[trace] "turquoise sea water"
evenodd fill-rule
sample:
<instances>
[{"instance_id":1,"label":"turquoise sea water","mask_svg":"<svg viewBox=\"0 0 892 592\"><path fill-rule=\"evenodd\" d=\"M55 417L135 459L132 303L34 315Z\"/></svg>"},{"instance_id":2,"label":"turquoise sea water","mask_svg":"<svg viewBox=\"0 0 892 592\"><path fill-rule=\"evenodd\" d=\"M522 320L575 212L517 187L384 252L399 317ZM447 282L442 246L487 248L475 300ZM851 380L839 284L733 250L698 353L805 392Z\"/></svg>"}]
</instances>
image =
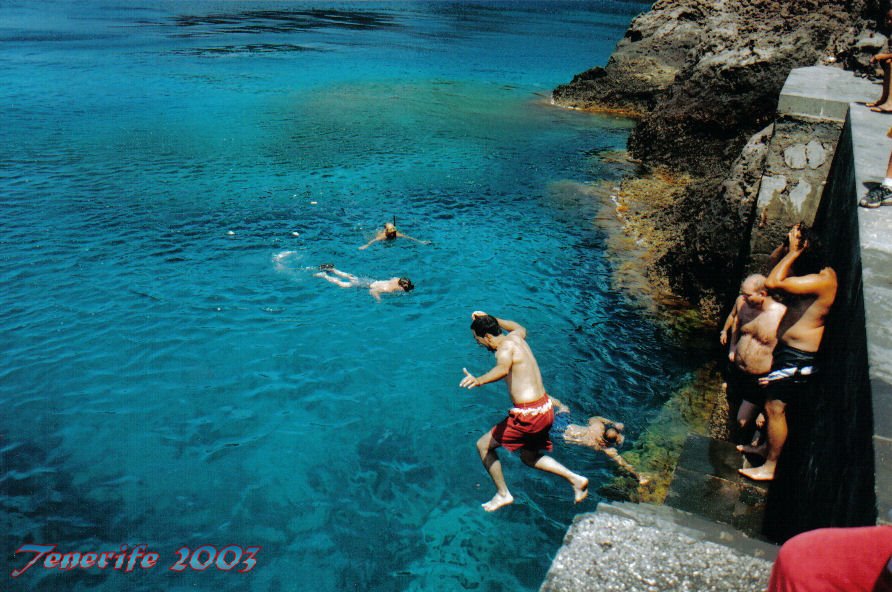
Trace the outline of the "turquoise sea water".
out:
<instances>
[{"instance_id":1,"label":"turquoise sea water","mask_svg":"<svg viewBox=\"0 0 892 592\"><path fill-rule=\"evenodd\" d=\"M548 104L551 88L607 58L633 16L647 6L629 2L0 2L0 352L0 497L4 590L364 590L537 590L574 514L595 509L597 496L574 508L567 484L502 455L516 504L490 516L478 507L494 493L473 446L478 436L502 418L509 403L504 384L461 390L462 366L479 375L494 362L469 336L469 313L478 308L525 324L549 391L570 405L579 421L595 413L626 420L631 443L689 369L686 355L621 294L612 292L603 239L592 223L599 207L586 188L621 174L599 155L625 146L630 121L556 109ZM25 560L13 551L25 543L57 544L59 551L108 551L143 543L161 555L158 568L139 572L33 569L14 581L8 574ZM262 546L253 571L167 571L181 546ZM411 277L417 290L375 301L364 291L341 289L313 277L313 268L326 261L367 278ZM613 474L606 458L557 442L555 458L591 478L593 491ZM402 240L358 250L393 215L402 231L432 244Z\"/></svg>"}]
</instances>

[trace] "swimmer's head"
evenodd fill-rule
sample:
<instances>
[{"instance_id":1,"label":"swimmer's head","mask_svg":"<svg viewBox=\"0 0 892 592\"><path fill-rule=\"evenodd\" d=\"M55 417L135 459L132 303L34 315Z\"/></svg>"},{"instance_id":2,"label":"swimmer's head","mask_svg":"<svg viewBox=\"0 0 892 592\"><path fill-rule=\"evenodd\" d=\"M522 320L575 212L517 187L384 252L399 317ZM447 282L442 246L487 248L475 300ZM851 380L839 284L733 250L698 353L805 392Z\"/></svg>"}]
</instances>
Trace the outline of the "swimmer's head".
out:
<instances>
[{"instance_id":1,"label":"swimmer's head","mask_svg":"<svg viewBox=\"0 0 892 592\"><path fill-rule=\"evenodd\" d=\"M624 435L614 427L610 427L605 430L604 435L604 439L609 446L621 447L624 441Z\"/></svg>"},{"instance_id":2,"label":"swimmer's head","mask_svg":"<svg viewBox=\"0 0 892 592\"><path fill-rule=\"evenodd\" d=\"M406 292L408 292L414 289L414 285L409 278L405 277L401 277L398 281L399 286Z\"/></svg>"},{"instance_id":3,"label":"swimmer's head","mask_svg":"<svg viewBox=\"0 0 892 592\"><path fill-rule=\"evenodd\" d=\"M384 226L384 231L386 239L395 239L397 236L397 229L395 225L391 222L387 222Z\"/></svg>"}]
</instances>

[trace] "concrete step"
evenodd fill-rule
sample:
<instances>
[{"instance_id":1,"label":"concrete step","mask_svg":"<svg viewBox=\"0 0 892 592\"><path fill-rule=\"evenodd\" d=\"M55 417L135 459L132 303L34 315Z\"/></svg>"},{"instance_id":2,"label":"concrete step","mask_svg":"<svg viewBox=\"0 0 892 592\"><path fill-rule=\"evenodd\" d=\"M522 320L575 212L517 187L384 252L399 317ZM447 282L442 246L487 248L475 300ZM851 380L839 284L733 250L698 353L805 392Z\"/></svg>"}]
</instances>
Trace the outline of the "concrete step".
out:
<instances>
[{"instance_id":1,"label":"concrete step","mask_svg":"<svg viewBox=\"0 0 892 592\"><path fill-rule=\"evenodd\" d=\"M760 592L765 590L778 547L749 537L727 525L717 524L699 516L672 507L627 503L600 503L596 512L576 516L539 592L590 592L608 590L617 592L687 590L713 590L749 592Z\"/></svg>"},{"instance_id":2,"label":"concrete step","mask_svg":"<svg viewBox=\"0 0 892 592\"><path fill-rule=\"evenodd\" d=\"M752 537L760 537L767 493L767 484L748 480L738 473L737 469L743 466L743 458L732 443L692 434L687 439L673 478L665 504L733 527Z\"/></svg>"}]
</instances>

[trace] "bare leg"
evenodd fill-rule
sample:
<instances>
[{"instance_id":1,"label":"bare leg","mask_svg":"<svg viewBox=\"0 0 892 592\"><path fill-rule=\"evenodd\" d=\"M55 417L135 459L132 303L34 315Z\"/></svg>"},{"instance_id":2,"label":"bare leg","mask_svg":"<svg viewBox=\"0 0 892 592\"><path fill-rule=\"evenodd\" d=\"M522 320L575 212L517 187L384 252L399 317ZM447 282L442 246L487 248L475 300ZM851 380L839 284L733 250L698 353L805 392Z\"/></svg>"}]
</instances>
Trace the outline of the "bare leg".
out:
<instances>
[{"instance_id":1,"label":"bare leg","mask_svg":"<svg viewBox=\"0 0 892 592\"><path fill-rule=\"evenodd\" d=\"M737 427L741 432L751 425L756 416L759 412L759 408L753 403L745 399L740 402L740 406L737 410Z\"/></svg>"},{"instance_id":2,"label":"bare leg","mask_svg":"<svg viewBox=\"0 0 892 592\"><path fill-rule=\"evenodd\" d=\"M497 490L496 494L489 502L482 504L483 509L488 512L492 512L500 508L513 503L514 499L507 487L503 474L500 461L497 453L495 449L501 445L493 438L491 431L486 433L477 440L477 448L483 464L490 476Z\"/></svg>"},{"instance_id":3,"label":"bare leg","mask_svg":"<svg viewBox=\"0 0 892 592\"><path fill-rule=\"evenodd\" d=\"M344 288L352 287L353 284L335 278L323 272L320 272L313 275L315 276L324 279L329 282L337 285Z\"/></svg>"},{"instance_id":4,"label":"bare leg","mask_svg":"<svg viewBox=\"0 0 892 592\"><path fill-rule=\"evenodd\" d=\"M883 72L883 87L881 98L873 104L867 106L872 107L872 111L887 113L892 112L892 100L890 100L889 92L890 82L890 75L892 75L892 63L888 60L883 60L881 64Z\"/></svg>"},{"instance_id":5,"label":"bare leg","mask_svg":"<svg viewBox=\"0 0 892 592\"><path fill-rule=\"evenodd\" d=\"M882 93L880 99L874 102L865 104L869 107L877 107L887 102L889 98L890 80L890 65L892 65L889 60L883 60L881 63L881 67L883 71Z\"/></svg>"},{"instance_id":6,"label":"bare leg","mask_svg":"<svg viewBox=\"0 0 892 592\"><path fill-rule=\"evenodd\" d=\"M330 271L335 274L341 277L346 279L352 283L359 282L358 277L352 274L339 270L333 267Z\"/></svg>"},{"instance_id":7,"label":"bare leg","mask_svg":"<svg viewBox=\"0 0 892 592\"><path fill-rule=\"evenodd\" d=\"M751 479L759 481L766 481L773 480L776 468L776 464L787 438L788 432L785 410L786 404L779 400L771 400L766 403L768 451L765 463L759 467L743 469L738 469L741 474Z\"/></svg>"},{"instance_id":8,"label":"bare leg","mask_svg":"<svg viewBox=\"0 0 892 592\"><path fill-rule=\"evenodd\" d=\"M533 451L525 449L521 451L521 458L523 462L529 466L539 470L557 475L566 479L572 485L574 492L574 502L578 503L584 500L588 495L588 479L569 470L557 461L550 457Z\"/></svg>"}]
</instances>

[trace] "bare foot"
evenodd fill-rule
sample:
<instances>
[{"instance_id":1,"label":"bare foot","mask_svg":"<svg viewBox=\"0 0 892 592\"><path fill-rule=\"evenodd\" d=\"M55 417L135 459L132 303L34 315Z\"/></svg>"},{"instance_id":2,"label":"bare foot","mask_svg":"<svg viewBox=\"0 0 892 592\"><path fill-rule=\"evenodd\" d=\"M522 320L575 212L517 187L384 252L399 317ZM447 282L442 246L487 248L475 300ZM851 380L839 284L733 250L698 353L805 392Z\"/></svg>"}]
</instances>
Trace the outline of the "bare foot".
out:
<instances>
[{"instance_id":1,"label":"bare foot","mask_svg":"<svg viewBox=\"0 0 892 592\"><path fill-rule=\"evenodd\" d=\"M589 482L587 478L577 475L572 481L574 493L574 502L578 504L585 499L589 495L588 486Z\"/></svg>"},{"instance_id":2,"label":"bare foot","mask_svg":"<svg viewBox=\"0 0 892 592\"><path fill-rule=\"evenodd\" d=\"M505 506L512 504L514 500L513 496L510 493L502 494L497 493L489 502L482 504L483 509L488 512L493 512Z\"/></svg>"},{"instance_id":3,"label":"bare foot","mask_svg":"<svg viewBox=\"0 0 892 592\"><path fill-rule=\"evenodd\" d=\"M738 471L739 473L748 478L757 481L769 481L774 480L775 466L765 466L769 464L767 463L761 466L752 468L740 469Z\"/></svg>"},{"instance_id":4,"label":"bare foot","mask_svg":"<svg viewBox=\"0 0 892 592\"><path fill-rule=\"evenodd\" d=\"M736 447L737 451L743 454L750 454L759 456L765 458L767 451L767 445L764 444L756 446L750 445L737 445Z\"/></svg>"}]
</instances>

